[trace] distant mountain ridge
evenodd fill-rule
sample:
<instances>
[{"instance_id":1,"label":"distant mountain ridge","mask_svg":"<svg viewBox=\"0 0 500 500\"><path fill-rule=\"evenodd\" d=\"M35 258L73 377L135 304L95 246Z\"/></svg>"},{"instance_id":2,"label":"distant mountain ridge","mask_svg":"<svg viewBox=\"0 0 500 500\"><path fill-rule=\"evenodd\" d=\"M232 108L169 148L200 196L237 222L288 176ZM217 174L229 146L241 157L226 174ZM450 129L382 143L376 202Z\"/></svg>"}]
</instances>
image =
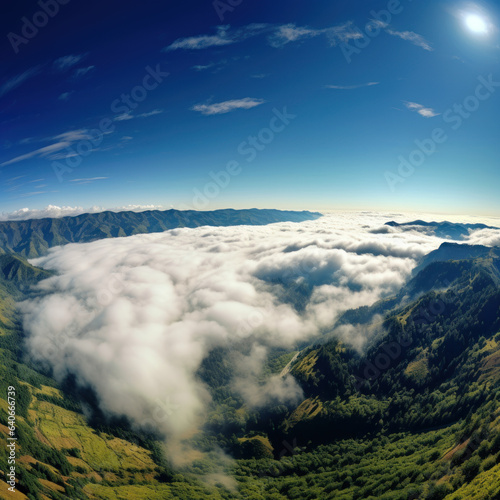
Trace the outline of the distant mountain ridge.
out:
<instances>
[{"instance_id":1,"label":"distant mountain ridge","mask_svg":"<svg viewBox=\"0 0 500 500\"><path fill-rule=\"evenodd\" d=\"M418 273L430 264L434 262L442 262L454 260L455 261L460 260L493 258L496 259L500 258L500 248L494 247L490 247L479 245L474 245L451 243L445 242L436 250L431 252L425 256L423 258L415 268L412 273L414 275L418 274Z\"/></svg>"},{"instance_id":2,"label":"distant mountain ridge","mask_svg":"<svg viewBox=\"0 0 500 500\"><path fill-rule=\"evenodd\" d=\"M457 240L464 240L469 234L469 230L492 229L499 229L499 228L479 223L474 224L460 223L454 223L446 221L440 222L428 222L421 220L415 220L415 221L404 223L398 223L394 221L387 222L385 225L395 227L407 228L413 226L418 226L427 228L433 230L434 234L439 237Z\"/></svg>"},{"instance_id":3,"label":"distant mountain ridge","mask_svg":"<svg viewBox=\"0 0 500 500\"><path fill-rule=\"evenodd\" d=\"M263 225L281 222L301 222L318 219L323 214L304 211L300 212L265 209L232 210L228 209L205 212L172 210L167 211L123 212L105 212L79 215L72 217L35 219L22 221L10 221L0 222L0 252L17 253L26 258L34 258L45 254L49 248L69 243L86 242L109 238L130 236L136 234L155 233L181 227L193 228L203 226Z\"/></svg>"}]
</instances>

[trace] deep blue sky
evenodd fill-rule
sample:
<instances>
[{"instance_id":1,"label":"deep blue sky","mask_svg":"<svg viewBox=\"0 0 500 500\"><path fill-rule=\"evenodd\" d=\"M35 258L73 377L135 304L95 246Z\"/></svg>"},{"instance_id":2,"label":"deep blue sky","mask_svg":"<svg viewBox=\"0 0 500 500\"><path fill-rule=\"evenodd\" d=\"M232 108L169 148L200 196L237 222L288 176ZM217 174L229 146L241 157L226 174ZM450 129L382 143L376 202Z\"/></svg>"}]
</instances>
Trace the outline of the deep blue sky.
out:
<instances>
[{"instance_id":1,"label":"deep blue sky","mask_svg":"<svg viewBox=\"0 0 500 500\"><path fill-rule=\"evenodd\" d=\"M423 0L380 1L320 0L305 2L246 0L219 15L211 1L67 1L46 24L37 1L12 2L1 18L0 109L0 212L53 205L116 207L129 204L157 204L177 208L265 207L307 209L381 209L500 215L500 153L500 86L481 90L482 102L473 97L481 77L500 83L499 11L494 2L474 2ZM437 127L446 137L410 176L407 168L398 172L401 156L408 159L416 147L415 140L429 139ZM152 91L135 90L140 101L116 102L143 82L149 67L169 74ZM389 5L395 13L372 27L380 34L361 38L368 22ZM90 153L78 158L76 150L88 151L93 130L104 124L108 128ZM24 22L34 19L43 24L36 35L21 39ZM474 110L460 123L452 106L465 103ZM209 174L226 170L228 163L234 170L218 177L222 187L215 187ZM284 127L279 119L270 121L285 109L293 117ZM240 144L261 133L254 146ZM277 131L271 135L268 128L271 123Z\"/></svg>"}]
</instances>

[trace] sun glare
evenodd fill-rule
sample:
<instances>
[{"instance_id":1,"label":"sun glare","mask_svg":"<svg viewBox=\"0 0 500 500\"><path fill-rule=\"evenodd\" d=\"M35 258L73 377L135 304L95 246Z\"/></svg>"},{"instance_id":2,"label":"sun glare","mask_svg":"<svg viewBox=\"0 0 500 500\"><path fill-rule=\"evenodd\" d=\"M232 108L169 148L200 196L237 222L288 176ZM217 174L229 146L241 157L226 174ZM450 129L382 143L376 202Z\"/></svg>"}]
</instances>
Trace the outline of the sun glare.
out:
<instances>
[{"instance_id":1,"label":"sun glare","mask_svg":"<svg viewBox=\"0 0 500 500\"><path fill-rule=\"evenodd\" d=\"M479 34L488 34L488 24L486 20L482 17L476 14L470 14L466 16L465 21L467 28L474 33Z\"/></svg>"}]
</instances>

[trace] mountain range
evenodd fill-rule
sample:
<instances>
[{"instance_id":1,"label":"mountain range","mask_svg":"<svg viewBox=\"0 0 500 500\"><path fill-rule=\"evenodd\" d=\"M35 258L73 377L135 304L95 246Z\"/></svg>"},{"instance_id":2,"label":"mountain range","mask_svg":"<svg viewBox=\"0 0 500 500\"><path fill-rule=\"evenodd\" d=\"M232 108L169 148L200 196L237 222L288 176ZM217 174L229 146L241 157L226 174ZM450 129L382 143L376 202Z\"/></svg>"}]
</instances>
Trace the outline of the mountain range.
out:
<instances>
[{"instance_id":1,"label":"mountain range","mask_svg":"<svg viewBox=\"0 0 500 500\"><path fill-rule=\"evenodd\" d=\"M138 234L162 232L171 229L182 227L192 228L206 226L262 225L280 222L303 222L321 217L320 213L256 209L242 210L225 209L206 212L196 211L181 211L172 209L167 211L121 212L105 212L81 215L73 217L51 218L0 222L0 252L13 252L28 258L34 258L45 254L49 248L70 243L89 242L106 238L123 237Z\"/></svg>"},{"instance_id":2,"label":"mountain range","mask_svg":"<svg viewBox=\"0 0 500 500\"><path fill-rule=\"evenodd\" d=\"M447 221L439 222L428 222L421 220L415 220L415 221L403 223L399 223L392 221L386 223L387 226L396 227L405 230L410 230L418 228L421 230L423 228L438 237L447 239L458 240L465 240L473 230L490 229L497 229L499 228L479 223L474 224L460 223L452 223Z\"/></svg>"}]
</instances>

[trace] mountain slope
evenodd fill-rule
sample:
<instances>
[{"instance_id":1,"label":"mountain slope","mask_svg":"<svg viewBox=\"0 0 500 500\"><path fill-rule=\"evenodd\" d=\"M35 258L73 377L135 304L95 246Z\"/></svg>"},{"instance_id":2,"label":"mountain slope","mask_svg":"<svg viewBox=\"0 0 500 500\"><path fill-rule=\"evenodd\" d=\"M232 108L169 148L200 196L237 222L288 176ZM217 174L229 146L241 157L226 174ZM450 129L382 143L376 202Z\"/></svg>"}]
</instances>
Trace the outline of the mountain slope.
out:
<instances>
[{"instance_id":1,"label":"mountain slope","mask_svg":"<svg viewBox=\"0 0 500 500\"><path fill-rule=\"evenodd\" d=\"M247 210L236 210L229 209L207 212L169 210L165 211L128 212L106 212L54 219L41 219L0 222L0 250L17 253L27 258L32 258L45 254L50 247L78 242L88 242L101 239L128 236L136 234L162 232L173 228L184 227L191 228L205 226L262 225L280 222L301 222L322 217L319 213L253 209Z\"/></svg>"}]
</instances>

